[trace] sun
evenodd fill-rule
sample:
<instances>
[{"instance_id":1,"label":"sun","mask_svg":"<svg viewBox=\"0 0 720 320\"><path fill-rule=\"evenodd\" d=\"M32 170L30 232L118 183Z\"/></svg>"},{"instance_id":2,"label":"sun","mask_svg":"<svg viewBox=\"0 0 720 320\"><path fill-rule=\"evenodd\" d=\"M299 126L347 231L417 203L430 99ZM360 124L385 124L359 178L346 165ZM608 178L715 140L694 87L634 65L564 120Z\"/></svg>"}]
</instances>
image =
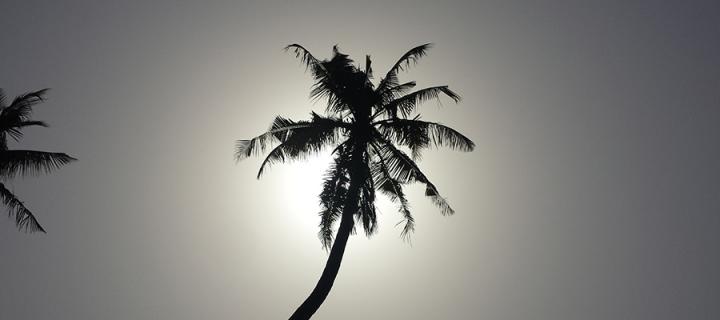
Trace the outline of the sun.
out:
<instances>
[{"instance_id":1,"label":"sun","mask_svg":"<svg viewBox=\"0 0 720 320\"><path fill-rule=\"evenodd\" d=\"M281 207L285 209L292 224L298 226L302 229L310 229L315 233L318 229L319 218L318 214L320 210L319 201L318 197L322 188L323 179L332 159L329 152L319 154L310 156L306 159L291 162L283 165L284 169L282 181L278 186L282 199Z\"/></svg>"}]
</instances>

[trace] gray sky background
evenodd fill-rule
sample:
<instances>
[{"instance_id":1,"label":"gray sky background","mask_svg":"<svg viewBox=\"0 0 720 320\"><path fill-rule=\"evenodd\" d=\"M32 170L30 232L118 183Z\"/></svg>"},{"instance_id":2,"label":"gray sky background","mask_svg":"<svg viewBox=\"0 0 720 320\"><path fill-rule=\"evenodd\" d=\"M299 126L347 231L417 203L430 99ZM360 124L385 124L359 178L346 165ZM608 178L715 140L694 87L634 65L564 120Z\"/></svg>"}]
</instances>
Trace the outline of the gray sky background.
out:
<instances>
[{"instance_id":1,"label":"gray sky background","mask_svg":"<svg viewBox=\"0 0 720 320\"><path fill-rule=\"evenodd\" d=\"M441 150L427 152L421 165L458 213L445 218L424 198L420 187L409 189L418 225L411 245L400 240L399 213L382 200L379 235L351 237L336 285L315 319L598 319L720 319L720 3L716 1L497 1L311 2L271 1L244 2L108 1L4 1L0 23L0 85L10 96L50 86L49 100L36 108L35 118L49 122L52 128L28 130L21 147L67 152L81 159L53 174L9 183L49 231L47 235L19 233L9 218L0 221L0 319L285 319L309 293L327 258L317 237L317 194L326 156L313 161L273 167L261 181L253 179L261 159L233 163L233 141L261 133L276 114L301 119L324 108L307 100L311 81L298 61L280 48L298 42L320 57L329 57L333 43L358 60L371 53L379 75L410 47L430 41L437 46L401 80L417 80L420 86L447 84L464 96L460 105L426 103L422 116L450 125L472 138L479 146L473 154Z\"/></svg>"}]
</instances>

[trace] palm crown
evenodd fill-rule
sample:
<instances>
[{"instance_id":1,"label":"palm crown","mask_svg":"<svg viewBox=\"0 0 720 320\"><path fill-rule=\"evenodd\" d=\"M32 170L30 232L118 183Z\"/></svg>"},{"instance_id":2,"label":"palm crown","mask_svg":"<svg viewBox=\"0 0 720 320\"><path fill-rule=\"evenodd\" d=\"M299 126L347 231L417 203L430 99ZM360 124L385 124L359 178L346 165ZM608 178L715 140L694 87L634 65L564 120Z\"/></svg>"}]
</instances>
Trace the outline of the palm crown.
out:
<instances>
[{"instance_id":1,"label":"palm crown","mask_svg":"<svg viewBox=\"0 0 720 320\"><path fill-rule=\"evenodd\" d=\"M33 126L47 127L46 122L31 120L32 107L44 100L43 96L48 89L41 90L20 95L11 101L9 105L6 105L4 92L0 88L0 181L5 181L15 177L49 172L77 159L63 153L59 153L28 150L8 150L8 136L17 142L23 135L22 129ZM8 209L9 216L14 219L18 228L30 232L38 231L45 232L45 230L39 223L33 214L15 194L0 182L0 198L2 202Z\"/></svg>"},{"instance_id":2,"label":"palm crown","mask_svg":"<svg viewBox=\"0 0 720 320\"><path fill-rule=\"evenodd\" d=\"M474 142L453 129L438 123L422 121L416 107L426 100L439 98L442 93L458 103L461 97L446 86L435 86L407 93L417 85L413 82L399 83L398 72L406 69L427 53L432 44L420 45L402 56L376 85L372 82L373 76L370 57L366 57L364 71L355 66L353 61L334 46L332 59L320 61L301 45L294 44L287 47L310 69L315 82L310 95L313 99L327 99L326 116L312 112L310 120L296 121L277 116L267 132L252 139L238 141L236 157L240 159L262 153L273 143L278 143L268 154L259 169L258 179L266 167L274 163L305 157L326 147L333 147L334 160L326 174L320 198L322 209L319 235L326 249L331 245L333 224L340 216L350 195L350 182L355 178L357 198L355 217L369 236L376 230L377 222L374 203L376 190L385 194L398 205L404 220L403 236L414 230L414 223L403 188L406 183L417 182L425 184L427 194L446 216L455 212L415 162L419 157L422 149L434 146L444 146L463 151L473 151ZM400 149L400 145L410 151L410 155Z\"/></svg>"}]
</instances>

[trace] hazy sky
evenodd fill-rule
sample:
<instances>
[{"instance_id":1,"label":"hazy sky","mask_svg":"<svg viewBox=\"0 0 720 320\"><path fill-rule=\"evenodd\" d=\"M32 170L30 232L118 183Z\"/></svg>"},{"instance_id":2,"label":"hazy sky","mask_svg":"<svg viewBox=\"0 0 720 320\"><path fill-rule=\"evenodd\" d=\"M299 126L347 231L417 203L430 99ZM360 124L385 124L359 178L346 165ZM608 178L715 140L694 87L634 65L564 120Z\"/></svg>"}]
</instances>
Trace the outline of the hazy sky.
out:
<instances>
[{"instance_id":1,"label":"hazy sky","mask_svg":"<svg viewBox=\"0 0 720 320\"><path fill-rule=\"evenodd\" d=\"M288 317L314 286L328 256L317 238L319 184L326 158L274 167L260 182L254 178L261 159L233 162L233 141L261 133L276 114L302 119L324 107L308 100L311 78L295 58L280 49L290 43L301 43L320 57L328 57L334 44L360 62L369 53L379 75L410 47L433 41L437 47L400 80L416 80L420 86L448 84L464 97L460 105L427 103L422 109L423 118L443 122L465 133L478 144L475 153L429 150L420 164L458 212L454 217L442 217L416 186L408 190L418 226L411 245L400 240L399 213L383 199L379 234L368 240L364 235L351 237L335 287L314 319L482 319L493 320L720 319L720 6L719 1L407 1L401 2L285 1L227 2L133 1L24 1L3 1L0 28L0 85L9 96L50 86L49 100L36 108L35 118L50 122L51 128L28 129L21 147L69 153L80 160L51 175L15 180L9 184L35 213L48 234L19 233L10 219L0 219L0 319L282 319Z\"/></svg>"}]
</instances>

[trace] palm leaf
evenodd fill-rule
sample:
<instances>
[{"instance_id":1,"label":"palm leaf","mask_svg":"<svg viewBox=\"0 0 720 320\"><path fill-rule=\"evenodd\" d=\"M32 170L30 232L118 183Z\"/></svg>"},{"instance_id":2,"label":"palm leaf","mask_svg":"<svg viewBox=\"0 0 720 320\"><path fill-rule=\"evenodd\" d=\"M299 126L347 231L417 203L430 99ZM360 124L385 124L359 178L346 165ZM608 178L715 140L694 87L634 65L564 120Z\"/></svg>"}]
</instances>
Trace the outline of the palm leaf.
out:
<instances>
[{"instance_id":1,"label":"palm leaf","mask_svg":"<svg viewBox=\"0 0 720 320\"><path fill-rule=\"evenodd\" d=\"M23 202L18 199L11 191L6 188L4 184L0 183L0 198L5 206L9 209L8 213L10 218L14 218L16 225L20 230L24 230L26 232L34 232L39 231L44 233L46 232L29 209L24 206Z\"/></svg>"},{"instance_id":2,"label":"palm leaf","mask_svg":"<svg viewBox=\"0 0 720 320\"><path fill-rule=\"evenodd\" d=\"M46 122L42 121L31 120L29 121L23 121L18 124L18 127L39 126L44 127L49 127L49 126Z\"/></svg>"},{"instance_id":3,"label":"palm leaf","mask_svg":"<svg viewBox=\"0 0 720 320\"><path fill-rule=\"evenodd\" d=\"M339 114L343 111L349 108L352 103L351 99L344 88L348 87L348 74L353 74L361 72L354 67L353 62L348 55L340 53L337 46L333 46L333 57L329 60L319 60L312 55L308 50L297 44L291 44L284 49L287 51L292 51L311 72L315 81L311 90L310 95L311 99L315 101L327 99L327 106L326 111L335 114ZM370 83L367 79L367 74L362 74L365 78L363 82Z\"/></svg>"},{"instance_id":4,"label":"palm leaf","mask_svg":"<svg viewBox=\"0 0 720 320\"><path fill-rule=\"evenodd\" d=\"M456 93L450 90L448 86L436 86L419 90L406 95L389 102L382 108L387 111L389 117L395 117L395 116L399 110L403 116L408 117L415 109L418 105L432 99L437 99L439 103L439 94L444 94L451 98L456 103L460 101L461 97Z\"/></svg>"},{"instance_id":5,"label":"palm leaf","mask_svg":"<svg viewBox=\"0 0 720 320\"><path fill-rule=\"evenodd\" d=\"M25 93L18 96L14 99L8 108L19 108L33 105L38 103L44 101L44 96L49 90L49 88L45 88L37 91Z\"/></svg>"},{"instance_id":6,"label":"palm leaf","mask_svg":"<svg viewBox=\"0 0 720 320\"><path fill-rule=\"evenodd\" d=\"M396 72L393 72L386 74L386 76L382 78L381 79L376 89L377 92L382 95L385 95L389 89L397 86L400 84L398 76Z\"/></svg>"},{"instance_id":7,"label":"palm leaf","mask_svg":"<svg viewBox=\"0 0 720 320\"><path fill-rule=\"evenodd\" d=\"M404 54L389 70L378 86L378 91L382 91L389 87L397 84L397 73L400 71L406 70L409 66L413 65L419 61L419 59L426 55L428 50L433 46L430 42L413 48Z\"/></svg>"},{"instance_id":8,"label":"palm leaf","mask_svg":"<svg viewBox=\"0 0 720 320\"><path fill-rule=\"evenodd\" d=\"M325 249L330 250L333 239L333 226L342 213L347 195L350 180L347 165L347 160L343 148L339 148L341 149L328 170L325 176L323 184L323 188L319 197L322 209L320 212L320 230L318 235Z\"/></svg>"},{"instance_id":9,"label":"palm leaf","mask_svg":"<svg viewBox=\"0 0 720 320\"><path fill-rule=\"evenodd\" d=\"M407 120L405 119L396 118L391 120L380 121L376 123L378 131L390 140L400 145L406 146L410 149L413 160L420 160L421 150L428 147L430 145L431 141L428 130L428 126L424 124L401 122L401 120Z\"/></svg>"},{"instance_id":10,"label":"palm leaf","mask_svg":"<svg viewBox=\"0 0 720 320\"><path fill-rule=\"evenodd\" d=\"M388 72L393 72L402 71L412 65L416 64L419 60L421 58L426 55L428 51L434 45L431 43L428 43L415 47L411 49L402 56L393 66Z\"/></svg>"},{"instance_id":11,"label":"palm leaf","mask_svg":"<svg viewBox=\"0 0 720 320\"><path fill-rule=\"evenodd\" d=\"M387 92L391 94L390 96L393 97L398 97L416 86L416 82L415 81L411 81L401 84L399 84L388 89Z\"/></svg>"},{"instance_id":12,"label":"palm leaf","mask_svg":"<svg viewBox=\"0 0 720 320\"><path fill-rule=\"evenodd\" d=\"M6 123L4 124L0 123L0 132L6 133L16 141L18 141L22 138L23 134L22 132L22 128L31 126L35 126L48 127L48 124L42 121L21 121L16 123Z\"/></svg>"},{"instance_id":13,"label":"palm leaf","mask_svg":"<svg viewBox=\"0 0 720 320\"><path fill-rule=\"evenodd\" d=\"M304 128L311 126L309 123L297 123L289 119L288 119L279 116L275 118L267 132L248 140L240 140L236 141L236 148L235 157L237 161L239 161L254 155L261 155L272 141L278 141L282 137L292 130Z\"/></svg>"},{"instance_id":14,"label":"palm leaf","mask_svg":"<svg viewBox=\"0 0 720 320\"><path fill-rule=\"evenodd\" d=\"M275 132L275 138L281 143L272 150L261 164L257 177L259 179L267 166L279 162L283 162L290 159L302 159L311 154L319 152L325 147L334 144L337 140L339 136L339 129L344 128L345 124L339 119L323 117L315 113L312 113L312 120L300 122L307 125L307 126L290 130L283 132ZM291 123L286 124L291 126Z\"/></svg>"},{"instance_id":15,"label":"palm leaf","mask_svg":"<svg viewBox=\"0 0 720 320\"><path fill-rule=\"evenodd\" d=\"M283 49L286 51L292 51L295 55L297 59L298 57L305 66L306 70L310 69L315 79L323 78L327 77L327 72L321 62L321 61L314 57L307 49L302 46L298 44L290 44Z\"/></svg>"},{"instance_id":16,"label":"palm leaf","mask_svg":"<svg viewBox=\"0 0 720 320\"><path fill-rule=\"evenodd\" d=\"M454 211L443 197L439 193L435 186L419 168L415 162L406 154L402 151L398 149L389 141L385 139L375 130L375 139L380 143L378 147L383 158L385 159L390 176L402 184L413 182L419 182L425 184L426 188L425 193L440 210L443 215L452 215Z\"/></svg>"},{"instance_id":17,"label":"palm leaf","mask_svg":"<svg viewBox=\"0 0 720 320\"><path fill-rule=\"evenodd\" d=\"M44 101L44 95L50 89L43 89L37 91L23 94L16 97L9 106L2 108L0 112L0 132L6 132L17 141L22 135L19 128L34 125L47 126L44 122L38 121L32 121L30 118L32 111L32 107L38 103ZM4 105L0 102L0 106Z\"/></svg>"},{"instance_id":18,"label":"palm leaf","mask_svg":"<svg viewBox=\"0 0 720 320\"><path fill-rule=\"evenodd\" d=\"M11 178L17 175L24 176L30 174L46 173L59 168L64 165L76 160L76 159L64 153L47 152L27 150L5 150L0 152L0 175L4 178Z\"/></svg>"},{"instance_id":19,"label":"palm leaf","mask_svg":"<svg viewBox=\"0 0 720 320\"><path fill-rule=\"evenodd\" d=\"M376 144L372 143L371 145L377 160L371 164L371 171L374 182L378 189L389 197L392 202L399 202L399 211L403 216L405 223L401 235L404 239L409 239L410 234L414 231L415 225L415 221L409 209L409 203L402 189L402 186L396 179L392 178L388 170L385 160Z\"/></svg>"},{"instance_id":20,"label":"palm leaf","mask_svg":"<svg viewBox=\"0 0 720 320\"><path fill-rule=\"evenodd\" d=\"M473 151L475 146L474 142L457 131L451 128L438 123L422 121L417 117L414 119L406 119L398 118L380 121L375 123L380 133L396 143L409 147L413 153L413 159L417 159L416 152L419 156L419 148L427 147L431 142L435 147L444 146L453 149L468 152Z\"/></svg>"},{"instance_id":21,"label":"palm leaf","mask_svg":"<svg viewBox=\"0 0 720 320\"><path fill-rule=\"evenodd\" d=\"M378 97L377 102L376 111L372 118L374 119L384 111L383 107L392 101L400 97L416 86L416 81L411 81L401 84L395 85L380 93L376 93Z\"/></svg>"},{"instance_id":22,"label":"palm leaf","mask_svg":"<svg viewBox=\"0 0 720 320\"><path fill-rule=\"evenodd\" d=\"M357 216L362 223L364 231L367 236L374 234L377 229L377 218L376 209L374 204L375 200L375 186L372 178L366 178L364 183L360 189L360 193ZM368 170L365 175L365 176L369 177L369 169L366 165L364 169Z\"/></svg>"}]
</instances>

